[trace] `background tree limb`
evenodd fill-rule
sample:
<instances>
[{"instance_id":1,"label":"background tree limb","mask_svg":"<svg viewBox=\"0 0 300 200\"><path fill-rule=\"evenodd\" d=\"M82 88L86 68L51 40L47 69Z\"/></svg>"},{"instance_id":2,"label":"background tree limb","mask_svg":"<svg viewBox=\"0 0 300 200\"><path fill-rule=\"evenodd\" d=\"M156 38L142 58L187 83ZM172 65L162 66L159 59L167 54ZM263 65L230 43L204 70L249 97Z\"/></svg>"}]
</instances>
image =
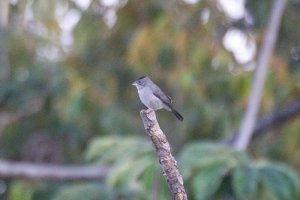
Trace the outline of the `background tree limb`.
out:
<instances>
[{"instance_id":1,"label":"background tree limb","mask_svg":"<svg viewBox=\"0 0 300 200\"><path fill-rule=\"evenodd\" d=\"M253 138L254 139L260 136L265 133L268 129L282 125L284 123L285 123L290 120L293 119L299 115L300 115L300 102L294 102L279 110L274 112L268 116L261 119L259 121L255 127L254 129Z\"/></svg>"},{"instance_id":2,"label":"background tree limb","mask_svg":"<svg viewBox=\"0 0 300 200\"><path fill-rule=\"evenodd\" d=\"M29 179L42 179L62 181L81 180L99 180L104 178L109 171L109 168L104 167L90 166L71 166L73 165L66 166L47 164L35 164L27 162L15 162L3 160L0 160L0 177L18 178Z\"/></svg>"},{"instance_id":3,"label":"background tree limb","mask_svg":"<svg viewBox=\"0 0 300 200\"><path fill-rule=\"evenodd\" d=\"M272 128L280 126L289 121L300 115L300 102L298 101L296 102L290 103L290 104L276 111L275 111L267 116L259 119L254 127L252 139L254 139L267 133L267 129L268 130ZM234 136L226 140L227 142L231 144L235 141L237 137L237 133L235 133Z\"/></svg>"},{"instance_id":4,"label":"background tree limb","mask_svg":"<svg viewBox=\"0 0 300 200\"><path fill-rule=\"evenodd\" d=\"M250 93L248 105L238 133L237 138L234 143L233 147L239 150L244 150L247 148L252 136L257 117L262 91L264 86L266 71L267 73L267 66L273 51L275 44L280 24L284 9L287 1L285 0L275 0L270 15L266 33L263 42L260 53L259 52L258 59L257 68L255 72L253 84Z\"/></svg>"}]
</instances>

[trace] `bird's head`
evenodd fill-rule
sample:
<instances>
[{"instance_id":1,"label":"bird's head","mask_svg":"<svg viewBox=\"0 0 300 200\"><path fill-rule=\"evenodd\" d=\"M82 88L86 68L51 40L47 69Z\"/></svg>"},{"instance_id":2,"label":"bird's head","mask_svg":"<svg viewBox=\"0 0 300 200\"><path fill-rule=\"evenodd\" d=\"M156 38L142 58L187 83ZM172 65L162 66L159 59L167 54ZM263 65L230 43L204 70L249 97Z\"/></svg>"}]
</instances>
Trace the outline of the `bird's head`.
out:
<instances>
[{"instance_id":1,"label":"bird's head","mask_svg":"<svg viewBox=\"0 0 300 200\"><path fill-rule=\"evenodd\" d=\"M147 76L143 76L137 79L137 80L132 83L132 85L136 86L138 88L136 89L141 89L146 86L146 84L149 79Z\"/></svg>"}]
</instances>

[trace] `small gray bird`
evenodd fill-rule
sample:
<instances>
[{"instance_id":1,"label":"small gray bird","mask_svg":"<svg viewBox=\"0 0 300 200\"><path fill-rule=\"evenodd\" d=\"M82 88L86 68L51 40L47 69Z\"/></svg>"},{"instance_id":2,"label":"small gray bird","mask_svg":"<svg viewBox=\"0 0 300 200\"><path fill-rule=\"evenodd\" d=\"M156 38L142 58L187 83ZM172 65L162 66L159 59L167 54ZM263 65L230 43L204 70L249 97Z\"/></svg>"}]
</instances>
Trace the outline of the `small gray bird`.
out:
<instances>
[{"instance_id":1,"label":"small gray bird","mask_svg":"<svg viewBox=\"0 0 300 200\"><path fill-rule=\"evenodd\" d=\"M172 99L168 96L154 83L146 76L142 76L132 83L132 85L136 86L136 87L138 91L139 97L143 104L149 109L156 110L163 109L163 108L167 110L172 112L180 121L184 121L182 115L177 112L174 108L172 104Z\"/></svg>"}]
</instances>

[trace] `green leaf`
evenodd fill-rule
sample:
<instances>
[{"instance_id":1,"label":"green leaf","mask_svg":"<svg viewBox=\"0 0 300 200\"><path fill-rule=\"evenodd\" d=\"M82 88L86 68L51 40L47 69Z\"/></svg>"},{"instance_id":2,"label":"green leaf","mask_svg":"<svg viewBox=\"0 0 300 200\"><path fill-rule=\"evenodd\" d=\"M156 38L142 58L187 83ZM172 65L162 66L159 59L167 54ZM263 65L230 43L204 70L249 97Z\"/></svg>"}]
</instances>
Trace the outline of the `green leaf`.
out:
<instances>
[{"instance_id":1,"label":"green leaf","mask_svg":"<svg viewBox=\"0 0 300 200\"><path fill-rule=\"evenodd\" d=\"M103 152L114 145L117 141L118 140L114 137L99 137L94 139L89 146L85 156L88 161L89 161L93 160L97 158L103 154Z\"/></svg>"},{"instance_id":2,"label":"green leaf","mask_svg":"<svg viewBox=\"0 0 300 200\"><path fill-rule=\"evenodd\" d=\"M220 164L215 164L210 166L203 169L194 177L192 181L193 193L196 199L199 200L203 200L209 198L213 194L216 192L222 181L224 176L228 170L228 166L224 165L224 163L218 163Z\"/></svg>"},{"instance_id":3,"label":"green leaf","mask_svg":"<svg viewBox=\"0 0 300 200\"><path fill-rule=\"evenodd\" d=\"M142 180L144 184L145 187L148 188L149 191L151 191L152 186L153 188L153 183L154 183L156 178L157 180L161 174L161 169L156 165L152 166L150 166L144 170L144 174L142 176Z\"/></svg>"},{"instance_id":4,"label":"green leaf","mask_svg":"<svg viewBox=\"0 0 300 200\"><path fill-rule=\"evenodd\" d=\"M137 138L131 137L124 138L120 137L108 136L106 137L100 137L97 139L95 139L89 147L86 154L86 158L89 160L95 161L99 164L109 164L118 162L122 162L125 160L131 159L133 157L137 157L142 156L146 154L151 154L152 157L154 154L153 150L149 142L144 139Z\"/></svg>"},{"instance_id":5,"label":"green leaf","mask_svg":"<svg viewBox=\"0 0 300 200\"><path fill-rule=\"evenodd\" d=\"M100 165L110 165L112 169L111 172L107 176L106 183L111 186L115 188L120 187L128 191L142 194L145 193L145 189L142 176L149 167L155 168L154 167L158 160L154 156L154 151L149 142L142 138L126 137L127 138L112 136L108 136L106 137L100 137L94 140L89 147L86 155L88 159L93 161Z\"/></svg>"},{"instance_id":6,"label":"green leaf","mask_svg":"<svg viewBox=\"0 0 300 200\"><path fill-rule=\"evenodd\" d=\"M295 172L290 168L284 165L265 162L262 162L258 164L258 167L261 178L263 187L263 192L262 190L263 195L272 196L274 200L275 199L282 200L299 199L299 191L300 181L299 177L296 172Z\"/></svg>"},{"instance_id":7,"label":"green leaf","mask_svg":"<svg viewBox=\"0 0 300 200\"><path fill-rule=\"evenodd\" d=\"M136 188L140 187L141 186L137 183L138 179L148 167L152 165L153 167L153 161L150 159L146 157L142 157L139 159L135 160L131 160L131 159L119 164L114 165L112 171L113 172L108 175L107 180L108 184L114 186L118 183L122 184L123 186L126 185L127 187Z\"/></svg>"},{"instance_id":8,"label":"green leaf","mask_svg":"<svg viewBox=\"0 0 300 200\"><path fill-rule=\"evenodd\" d=\"M92 200L103 199L110 200L115 199L115 198L114 192L107 187L103 185L99 184L88 184L84 183L86 184L76 184L62 187L61 189L53 199L54 200Z\"/></svg>"},{"instance_id":9,"label":"green leaf","mask_svg":"<svg viewBox=\"0 0 300 200\"><path fill-rule=\"evenodd\" d=\"M248 157L244 153L236 151L224 145L217 143L194 143L185 147L179 157L182 175L186 179L190 177L199 170L201 170L201 168L213 165L213 164L222 162L226 163L230 166L233 167L241 163L247 162L249 161Z\"/></svg>"},{"instance_id":10,"label":"green leaf","mask_svg":"<svg viewBox=\"0 0 300 200\"><path fill-rule=\"evenodd\" d=\"M28 186L25 182L21 181L17 181L19 182L15 182L10 186L9 195L9 199L14 200L31 200L32 198L32 188Z\"/></svg>"},{"instance_id":11,"label":"green leaf","mask_svg":"<svg viewBox=\"0 0 300 200\"><path fill-rule=\"evenodd\" d=\"M246 166L240 166L233 170L232 183L233 189L237 198L241 200L245 199L246 200L255 199L257 189L258 179L258 174L257 169L250 165Z\"/></svg>"}]
</instances>

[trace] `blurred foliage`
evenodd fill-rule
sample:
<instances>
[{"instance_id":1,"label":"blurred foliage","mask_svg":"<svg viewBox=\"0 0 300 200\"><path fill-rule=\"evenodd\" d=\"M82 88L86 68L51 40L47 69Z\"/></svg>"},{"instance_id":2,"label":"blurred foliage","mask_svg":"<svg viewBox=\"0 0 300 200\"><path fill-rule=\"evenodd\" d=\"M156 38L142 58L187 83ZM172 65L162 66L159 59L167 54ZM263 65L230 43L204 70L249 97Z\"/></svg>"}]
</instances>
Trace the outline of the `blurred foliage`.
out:
<instances>
[{"instance_id":1,"label":"blurred foliage","mask_svg":"<svg viewBox=\"0 0 300 200\"><path fill-rule=\"evenodd\" d=\"M61 187L59 192L57 194L53 199L56 200L67 200L65 199L81 200L85 199L88 200L95 200L100 198L110 200L115 198L111 191L106 187L102 185L97 184L93 184L89 183L91 184L76 184L68 186Z\"/></svg>"},{"instance_id":2,"label":"blurred foliage","mask_svg":"<svg viewBox=\"0 0 300 200\"><path fill-rule=\"evenodd\" d=\"M186 119L183 123L174 122L175 118L165 111L156 112L162 128L167 135L174 152L178 152L179 164L190 199L224 198L243 199L299 199L299 176L292 168L300 170L299 118L283 126L272 130L250 145L250 153L238 152L220 144L200 143L196 141L209 139L220 141L230 136L237 130L247 102L255 63L238 63L231 52L227 51L222 42L227 31L234 27L241 30L259 46L263 37L272 1L247 0L246 7L253 24L246 18L236 20L228 18L216 1L200 1L194 4L177 1L146 0L142 3L136 0L119 0L117 4L106 5L107 1L93 0L85 7L73 0L44 1L40 0L15 1L3 0L0 9L0 21L6 21L3 13L6 4L9 8L7 21L0 25L0 158L37 162L105 165L113 168L105 180L94 183L54 183L4 180L8 189L1 197L14 200L63 199L169 199L169 193L151 144L139 136L144 132L139 114L142 106L131 83L137 77L147 74L173 98L176 106ZM264 116L294 101L299 101L300 53L300 27L296 25L300 16L298 0L291 0L287 6L279 36L275 54L271 60L259 115ZM269 160L274 160L287 164L274 163Z\"/></svg>"},{"instance_id":3,"label":"blurred foliage","mask_svg":"<svg viewBox=\"0 0 300 200\"><path fill-rule=\"evenodd\" d=\"M232 199L288 199L296 199L300 198L299 188L300 184L300 180L297 172L287 166L282 164L272 163L262 159L257 160L253 160L244 152L238 152L226 146L214 143L201 143L197 142L186 146L182 151L179 158L180 158L183 176L185 177L185 184L192 185L190 193L194 199L222 199L225 197ZM229 183L225 181L229 179Z\"/></svg>"},{"instance_id":4,"label":"blurred foliage","mask_svg":"<svg viewBox=\"0 0 300 200\"><path fill-rule=\"evenodd\" d=\"M87 161L100 166L111 166L112 170L108 173L105 181L107 186L111 188L123 188L119 191L114 191L114 194L123 197L121 199L125 198L127 194L134 194L135 198L140 199L150 199L149 194L153 193L153 184L158 184L166 187L162 176L160 178L160 167L156 161L157 160L150 142L144 139L135 137L133 138L128 137L124 138L107 136L94 139L87 150L86 155ZM159 199L165 199L166 195L165 192L160 193L162 194L151 194L154 195L158 195ZM160 189L162 191L167 191L167 187L162 190Z\"/></svg>"}]
</instances>

